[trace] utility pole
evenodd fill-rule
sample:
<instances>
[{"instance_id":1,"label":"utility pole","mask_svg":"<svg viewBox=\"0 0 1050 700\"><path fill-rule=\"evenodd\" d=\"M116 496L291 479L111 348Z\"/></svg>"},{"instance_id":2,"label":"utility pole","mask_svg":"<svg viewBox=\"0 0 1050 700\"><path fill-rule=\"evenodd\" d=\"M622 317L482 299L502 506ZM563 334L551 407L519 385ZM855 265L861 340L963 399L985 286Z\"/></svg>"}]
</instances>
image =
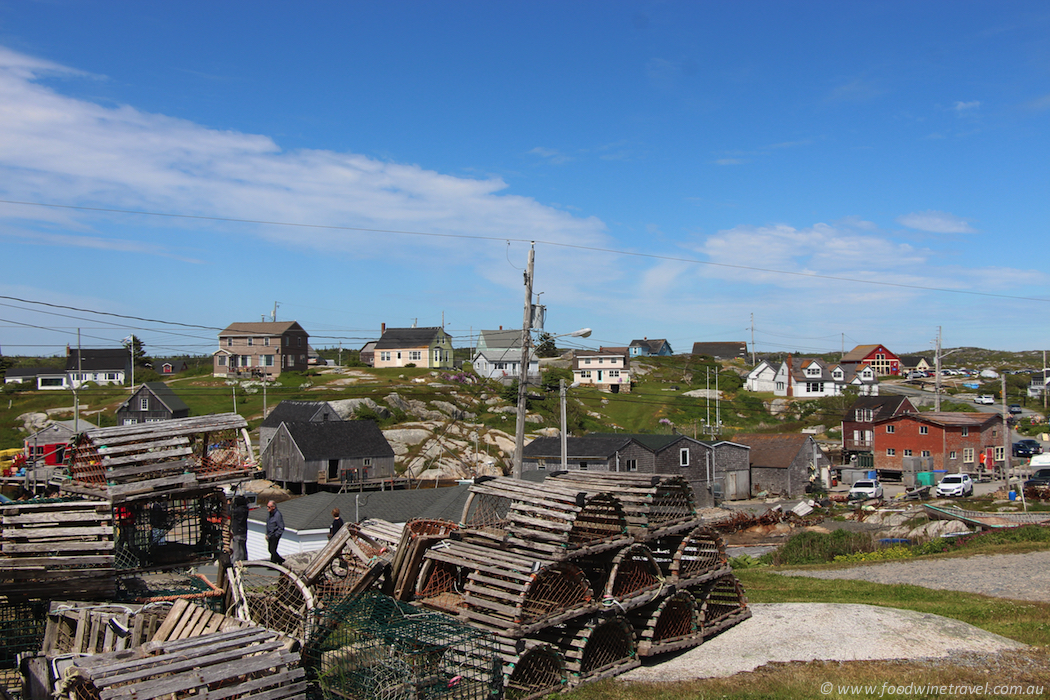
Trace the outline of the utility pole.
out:
<instances>
[{"instance_id":1,"label":"utility pole","mask_svg":"<svg viewBox=\"0 0 1050 700\"><path fill-rule=\"evenodd\" d=\"M1011 428L1008 422L1007 406L1006 379L1005 371L1001 376L1001 411L1003 427L1003 447L1004 453L1003 460L1004 478L1009 486L1009 475L1011 464ZM1023 492L1023 483L1020 488Z\"/></svg>"},{"instance_id":2,"label":"utility pole","mask_svg":"<svg viewBox=\"0 0 1050 700\"><path fill-rule=\"evenodd\" d=\"M754 335L754 316L753 311L750 316L751 318L751 334L752 362L752 366L756 366L756 357Z\"/></svg>"},{"instance_id":3,"label":"utility pole","mask_svg":"<svg viewBox=\"0 0 1050 700\"><path fill-rule=\"evenodd\" d=\"M939 325L936 341L935 364L935 411L939 412L941 409L941 379L942 375L941 368L941 328Z\"/></svg>"},{"instance_id":4,"label":"utility pole","mask_svg":"<svg viewBox=\"0 0 1050 700\"><path fill-rule=\"evenodd\" d=\"M532 294L535 252L534 241L530 247L527 269L524 276L525 290L524 314L521 341L521 363L519 379L515 442L515 450L513 458L512 474L513 478L522 479L522 464L527 397L529 347L531 343Z\"/></svg>"},{"instance_id":5,"label":"utility pole","mask_svg":"<svg viewBox=\"0 0 1050 700\"><path fill-rule=\"evenodd\" d=\"M559 380L560 408L560 445L561 471L567 471L567 442L566 395L566 389L564 377Z\"/></svg>"},{"instance_id":6,"label":"utility pole","mask_svg":"<svg viewBox=\"0 0 1050 700\"><path fill-rule=\"evenodd\" d=\"M276 315L279 302L275 301L274 304L271 319L272 322L276 322Z\"/></svg>"}]
</instances>

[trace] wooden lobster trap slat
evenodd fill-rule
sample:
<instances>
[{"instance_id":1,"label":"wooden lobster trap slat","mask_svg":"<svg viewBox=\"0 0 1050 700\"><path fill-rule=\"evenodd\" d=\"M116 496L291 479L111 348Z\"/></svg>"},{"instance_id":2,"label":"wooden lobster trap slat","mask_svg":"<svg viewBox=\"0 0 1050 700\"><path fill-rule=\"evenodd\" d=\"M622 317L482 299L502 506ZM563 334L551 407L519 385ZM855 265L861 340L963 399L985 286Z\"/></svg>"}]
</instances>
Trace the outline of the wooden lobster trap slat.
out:
<instances>
[{"instance_id":1,"label":"wooden lobster trap slat","mask_svg":"<svg viewBox=\"0 0 1050 700\"><path fill-rule=\"evenodd\" d=\"M606 493L616 497L622 504L628 530L638 541L646 541L681 529L694 527L698 524L694 496L691 485L682 476L609 472L567 471L549 475L543 485L556 484L574 487L585 491L589 494Z\"/></svg>"},{"instance_id":2,"label":"wooden lobster trap slat","mask_svg":"<svg viewBox=\"0 0 1050 700\"><path fill-rule=\"evenodd\" d=\"M499 650L504 663L504 697L508 700L534 700L566 689L568 684L568 673L561 650L551 645L524 639L513 640L499 639Z\"/></svg>"},{"instance_id":3,"label":"wooden lobster trap slat","mask_svg":"<svg viewBox=\"0 0 1050 700\"><path fill-rule=\"evenodd\" d=\"M738 579L731 572L693 587L689 589L700 603L700 619L705 638L713 636L751 617L751 613L745 593Z\"/></svg>"},{"instance_id":4,"label":"wooden lobster trap slat","mask_svg":"<svg viewBox=\"0 0 1050 700\"><path fill-rule=\"evenodd\" d=\"M454 613L475 623L503 630L507 637L520 637L553 624L592 612L598 608L591 587L583 570L571 562L542 561L513 552L484 547L472 543L451 541L446 545L431 549L425 555L425 564L417 589L417 598L422 605Z\"/></svg>"},{"instance_id":5,"label":"wooden lobster trap slat","mask_svg":"<svg viewBox=\"0 0 1050 700\"><path fill-rule=\"evenodd\" d=\"M661 594L666 584L665 579L658 564L645 544L636 543L621 549L611 558L605 553L577 560L587 573L592 584L601 597L602 610L618 614L649 603Z\"/></svg>"},{"instance_id":6,"label":"wooden lobster trap slat","mask_svg":"<svg viewBox=\"0 0 1050 700\"><path fill-rule=\"evenodd\" d=\"M646 606L630 611L628 617L636 631L637 641L637 654L644 657L675 651L699 645L705 640L699 614L699 605L695 597L688 591L682 590L654 602Z\"/></svg>"}]
</instances>

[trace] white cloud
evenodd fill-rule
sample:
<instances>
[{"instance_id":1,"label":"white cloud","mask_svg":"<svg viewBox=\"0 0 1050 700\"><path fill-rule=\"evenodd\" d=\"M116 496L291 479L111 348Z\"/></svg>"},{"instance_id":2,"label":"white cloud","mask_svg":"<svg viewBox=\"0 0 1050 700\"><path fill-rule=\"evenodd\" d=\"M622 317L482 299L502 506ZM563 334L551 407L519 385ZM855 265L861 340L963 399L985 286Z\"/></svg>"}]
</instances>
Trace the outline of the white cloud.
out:
<instances>
[{"instance_id":1,"label":"white cloud","mask_svg":"<svg viewBox=\"0 0 1050 700\"><path fill-rule=\"evenodd\" d=\"M981 101L974 101L966 102L958 101L954 103L953 108L956 112L965 112L973 110L981 106Z\"/></svg>"},{"instance_id":2,"label":"white cloud","mask_svg":"<svg viewBox=\"0 0 1050 700\"><path fill-rule=\"evenodd\" d=\"M737 158L722 158L714 161L715 164L720 165L738 165L745 164L751 161L747 159Z\"/></svg>"},{"instance_id":3,"label":"white cloud","mask_svg":"<svg viewBox=\"0 0 1050 700\"><path fill-rule=\"evenodd\" d=\"M573 158L556 149L541 147L535 147L529 151L530 154L537 155L545 159L554 164L561 164L573 160Z\"/></svg>"},{"instance_id":4,"label":"white cloud","mask_svg":"<svg viewBox=\"0 0 1050 700\"><path fill-rule=\"evenodd\" d=\"M902 225L909 228L934 233L977 233L976 229L972 228L966 219L944 212L929 210L922 212L910 213L897 217L896 221Z\"/></svg>"}]
</instances>

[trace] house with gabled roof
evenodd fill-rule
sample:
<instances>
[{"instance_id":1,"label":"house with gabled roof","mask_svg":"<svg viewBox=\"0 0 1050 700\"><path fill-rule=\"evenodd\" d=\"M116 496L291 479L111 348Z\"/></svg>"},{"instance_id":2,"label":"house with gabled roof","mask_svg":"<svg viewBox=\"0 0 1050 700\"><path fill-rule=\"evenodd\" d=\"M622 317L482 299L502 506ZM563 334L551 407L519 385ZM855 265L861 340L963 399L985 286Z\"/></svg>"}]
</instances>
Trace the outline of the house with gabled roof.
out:
<instances>
[{"instance_id":1,"label":"house with gabled roof","mask_svg":"<svg viewBox=\"0 0 1050 700\"><path fill-rule=\"evenodd\" d=\"M778 363L763 359L745 376L745 390L753 392L766 392L775 393L777 373L780 366Z\"/></svg>"},{"instance_id":2,"label":"house with gabled roof","mask_svg":"<svg viewBox=\"0 0 1050 700\"><path fill-rule=\"evenodd\" d=\"M56 466L65 464L69 448L77 434L97 428L94 424L81 418L74 420L66 420L54 421L24 439L25 453L30 462L34 462L39 465Z\"/></svg>"},{"instance_id":3,"label":"house with gabled roof","mask_svg":"<svg viewBox=\"0 0 1050 700\"><path fill-rule=\"evenodd\" d=\"M673 355L673 350L666 339L652 339L644 338L640 340L633 340L628 347L629 357L666 356Z\"/></svg>"},{"instance_id":4,"label":"house with gabled roof","mask_svg":"<svg viewBox=\"0 0 1050 700\"><path fill-rule=\"evenodd\" d=\"M860 365L866 364L870 366L877 376L900 375L901 371L901 362L899 357L881 345L859 345L841 357L840 364L846 367L859 368Z\"/></svg>"},{"instance_id":5,"label":"house with gabled roof","mask_svg":"<svg viewBox=\"0 0 1050 700\"><path fill-rule=\"evenodd\" d=\"M422 368L441 369L451 369L453 365L453 349L451 336L440 327L384 328L381 338L377 341L374 352L374 368L411 366Z\"/></svg>"},{"instance_id":6,"label":"house with gabled roof","mask_svg":"<svg viewBox=\"0 0 1050 700\"><path fill-rule=\"evenodd\" d=\"M260 454L283 422L318 422L341 421L342 417L332 405L325 401L305 401L283 400L265 417L259 428L259 449Z\"/></svg>"},{"instance_id":7,"label":"house with gabled roof","mask_svg":"<svg viewBox=\"0 0 1050 700\"><path fill-rule=\"evenodd\" d=\"M309 334L295 321L263 322L233 323L218 333L219 347L213 354L213 377L246 377L275 378L285 371L304 371L308 370Z\"/></svg>"},{"instance_id":8,"label":"house with gabled roof","mask_svg":"<svg viewBox=\"0 0 1050 700\"><path fill-rule=\"evenodd\" d=\"M965 472L979 472L983 464L989 472L994 468L1000 469L1005 465L1006 455L1003 443L1003 418L1000 413L934 412L895 414L875 421L873 431L873 448L875 469L907 472L935 470L944 470L950 473Z\"/></svg>"},{"instance_id":9,"label":"house with gabled roof","mask_svg":"<svg viewBox=\"0 0 1050 700\"><path fill-rule=\"evenodd\" d=\"M859 396L849 408L842 420L843 455L844 461L848 461L851 454L870 453L874 450L874 422L905 413L918 413L917 409L907 397L899 395L887 396Z\"/></svg>"},{"instance_id":10,"label":"house with gabled roof","mask_svg":"<svg viewBox=\"0 0 1050 700\"><path fill-rule=\"evenodd\" d=\"M740 342L697 342L693 344L692 350L691 354L709 356L717 360L723 360L746 359L747 355L747 343L742 341Z\"/></svg>"},{"instance_id":11,"label":"house with gabled roof","mask_svg":"<svg viewBox=\"0 0 1050 700\"><path fill-rule=\"evenodd\" d=\"M747 448L731 441L703 441L680 434L613 434L593 433L582 437L566 437L566 466L569 471L599 471L661 475L681 475L692 485L698 506L708 506L724 499L734 500L748 498L749 490ZM561 437L540 437L524 446L522 463L523 472L561 470Z\"/></svg>"},{"instance_id":12,"label":"house with gabled roof","mask_svg":"<svg viewBox=\"0 0 1050 700\"><path fill-rule=\"evenodd\" d=\"M477 347L471 361L473 369L479 376L506 382L520 379L522 354L521 344L522 330L500 330L482 330L479 335ZM539 361L534 348L529 348L527 375L532 380L538 380L540 376Z\"/></svg>"},{"instance_id":13,"label":"house with gabled roof","mask_svg":"<svg viewBox=\"0 0 1050 700\"><path fill-rule=\"evenodd\" d=\"M934 367L927 358L915 355L908 355L904 356L900 356L900 374L905 375L911 372L927 372L932 371Z\"/></svg>"},{"instance_id":14,"label":"house with gabled roof","mask_svg":"<svg viewBox=\"0 0 1050 700\"><path fill-rule=\"evenodd\" d=\"M736 434L733 441L749 447L751 493L757 494L763 492L782 494L788 497L796 497L804 494L808 484L821 478L822 470L831 466L831 459L816 442L812 435L798 434Z\"/></svg>"},{"instance_id":15,"label":"house with gabled roof","mask_svg":"<svg viewBox=\"0 0 1050 700\"><path fill-rule=\"evenodd\" d=\"M146 382L116 409L117 425L133 425L189 417L189 407L165 382Z\"/></svg>"},{"instance_id":16,"label":"house with gabled roof","mask_svg":"<svg viewBox=\"0 0 1050 700\"><path fill-rule=\"evenodd\" d=\"M97 384L122 384L131 371L131 355L129 350L124 348L80 348L68 350L65 370L73 389L87 382L93 382Z\"/></svg>"},{"instance_id":17,"label":"house with gabled roof","mask_svg":"<svg viewBox=\"0 0 1050 700\"><path fill-rule=\"evenodd\" d=\"M260 465L267 478L295 491L311 492L322 486L339 489L345 487L357 488L380 483L395 476L395 455L393 449L374 421L362 420L319 422L282 422L260 456Z\"/></svg>"},{"instance_id":18,"label":"house with gabled roof","mask_svg":"<svg viewBox=\"0 0 1050 700\"><path fill-rule=\"evenodd\" d=\"M579 350L574 352L572 370L575 382L594 386L603 391L614 393L629 393L631 389L631 374L629 357L619 352L608 352Z\"/></svg>"},{"instance_id":19,"label":"house with gabled roof","mask_svg":"<svg viewBox=\"0 0 1050 700\"><path fill-rule=\"evenodd\" d=\"M876 373L869 366L849 367L839 364L829 365L819 358L796 358L790 355L780 364L773 381L773 391L775 395L797 398L817 398L842 395L846 388L853 388L859 395L878 395L879 387Z\"/></svg>"}]
</instances>

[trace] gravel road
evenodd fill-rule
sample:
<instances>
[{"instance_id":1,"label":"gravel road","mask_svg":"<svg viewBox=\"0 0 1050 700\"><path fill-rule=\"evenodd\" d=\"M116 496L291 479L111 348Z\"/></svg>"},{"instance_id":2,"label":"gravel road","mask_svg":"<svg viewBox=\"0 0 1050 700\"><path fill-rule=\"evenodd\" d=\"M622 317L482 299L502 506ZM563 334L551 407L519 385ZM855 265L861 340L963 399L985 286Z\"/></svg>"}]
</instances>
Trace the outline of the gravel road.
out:
<instances>
[{"instance_id":1,"label":"gravel road","mask_svg":"<svg viewBox=\"0 0 1050 700\"><path fill-rule=\"evenodd\" d=\"M1024 554L978 555L973 557L917 561L894 561L832 571L808 571L784 570L777 572L784 575L831 579L844 579L863 580L886 584L910 584L933 589L962 591L1012 599L1050 602L1050 550Z\"/></svg>"}]
</instances>

